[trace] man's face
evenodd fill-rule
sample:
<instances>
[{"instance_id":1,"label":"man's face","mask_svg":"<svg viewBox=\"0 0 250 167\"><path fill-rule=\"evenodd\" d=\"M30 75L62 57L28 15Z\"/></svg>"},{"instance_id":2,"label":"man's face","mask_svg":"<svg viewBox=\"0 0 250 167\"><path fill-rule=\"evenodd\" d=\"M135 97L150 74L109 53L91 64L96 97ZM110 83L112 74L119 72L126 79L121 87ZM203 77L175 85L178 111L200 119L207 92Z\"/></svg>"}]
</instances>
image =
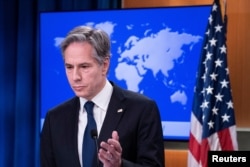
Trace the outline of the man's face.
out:
<instances>
[{"instance_id":1,"label":"man's face","mask_svg":"<svg viewBox=\"0 0 250 167\"><path fill-rule=\"evenodd\" d=\"M93 54L95 54L95 52L93 48L89 43L85 42L74 42L69 45L66 49L64 53L64 59L66 74L71 87L75 93L77 95L75 96L86 98L87 100L91 100L104 86L106 81L106 76L109 65L109 59L105 60L103 64L101 65L94 59Z\"/></svg>"}]
</instances>

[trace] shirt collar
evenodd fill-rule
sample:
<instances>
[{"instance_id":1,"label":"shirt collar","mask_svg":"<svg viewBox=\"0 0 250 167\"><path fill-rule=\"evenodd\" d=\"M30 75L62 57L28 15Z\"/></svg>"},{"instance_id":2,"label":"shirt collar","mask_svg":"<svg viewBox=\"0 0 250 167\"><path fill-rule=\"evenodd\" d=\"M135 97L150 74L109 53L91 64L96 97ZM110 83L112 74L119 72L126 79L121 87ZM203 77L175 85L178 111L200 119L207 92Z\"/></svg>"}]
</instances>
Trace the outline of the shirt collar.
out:
<instances>
[{"instance_id":1,"label":"shirt collar","mask_svg":"<svg viewBox=\"0 0 250 167\"><path fill-rule=\"evenodd\" d=\"M108 105L111 98L112 93L113 91L113 87L109 81L107 79L104 87L95 97L92 98L94 99L90 100L95 103L95 105L102 109L102 110L107 111ZM82 109L84 104L85 104L87 100L84 98L80 97L80 99L81 109Z\"/></svg>"}]
</instances>

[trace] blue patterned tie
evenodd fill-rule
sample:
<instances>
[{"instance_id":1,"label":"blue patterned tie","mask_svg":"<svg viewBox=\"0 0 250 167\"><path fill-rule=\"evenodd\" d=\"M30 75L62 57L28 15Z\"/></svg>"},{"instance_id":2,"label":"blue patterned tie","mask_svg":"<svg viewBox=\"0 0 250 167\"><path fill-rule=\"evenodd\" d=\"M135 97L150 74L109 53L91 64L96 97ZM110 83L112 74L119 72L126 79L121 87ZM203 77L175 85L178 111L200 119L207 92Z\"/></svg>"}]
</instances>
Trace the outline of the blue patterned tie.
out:
<instances>
[{"instance_id":1,"label":"blue patterned tie","mask_svg":"<svg viewBox=\"0 0 250 167\"><path fill-rule=\"evenodd\" d=\"M87 125L84 133L83 146L82 151L82 155L83 167L96 167L97 165L97 155L96 150L95 141L92 137L91 134L91 130L95 130L97 129L95 119L94 121L93 112L94 103L90 101L87 101L84 106L85 109L87 113Z\"/></svg>"}]
</instances>

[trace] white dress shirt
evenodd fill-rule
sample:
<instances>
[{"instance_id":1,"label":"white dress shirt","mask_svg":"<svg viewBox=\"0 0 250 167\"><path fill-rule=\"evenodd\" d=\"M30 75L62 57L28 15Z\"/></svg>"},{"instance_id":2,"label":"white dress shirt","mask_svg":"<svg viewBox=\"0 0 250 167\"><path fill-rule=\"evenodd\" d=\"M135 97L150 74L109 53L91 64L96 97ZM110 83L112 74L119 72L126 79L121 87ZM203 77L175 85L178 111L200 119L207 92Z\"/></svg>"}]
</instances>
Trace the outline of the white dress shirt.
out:
<instances>
[{"instance_id":1,"label":"white dress shirt","mask_svg":"<svg viewBox=\"0 0 250 167\"><path fill-rule=\"evenodd\" d=\"M91 101L95 104L93 109L93 113L95 121L96 121L97 129L98 136L99 136L102 125L104 121L110 100L113 90L113 88L111 84L107 79L104 87ZM78 150L79 158L81 166L82 166L82 148L84 133L87 123L87 114L84 108L84 104L88 101L80 96L80 109L79 113L78 130Z\"/></svg>"}]
</instances>

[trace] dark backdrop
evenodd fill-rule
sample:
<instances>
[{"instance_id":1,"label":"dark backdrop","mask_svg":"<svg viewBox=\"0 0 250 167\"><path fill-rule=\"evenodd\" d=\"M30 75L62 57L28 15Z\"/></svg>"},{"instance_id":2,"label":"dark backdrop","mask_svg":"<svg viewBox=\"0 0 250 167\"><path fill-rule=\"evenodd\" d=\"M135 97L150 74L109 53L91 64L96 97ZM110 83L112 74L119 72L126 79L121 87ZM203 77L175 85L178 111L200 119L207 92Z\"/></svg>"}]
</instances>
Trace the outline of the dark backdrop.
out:
<instances>
[{"instance_id":1,"label":"dark backdrop","mask_svg":"<svg viewBox=\"0 0 250 167\"><path fill-rule=\"evenodd\" d=\"M121 0L0 0L0 167L39 167L39 138L40 128L39 93L39 29L39 13L46 11L58 11L100 9L114 9L121 8Z\"/></svg>"}]
</instances>

